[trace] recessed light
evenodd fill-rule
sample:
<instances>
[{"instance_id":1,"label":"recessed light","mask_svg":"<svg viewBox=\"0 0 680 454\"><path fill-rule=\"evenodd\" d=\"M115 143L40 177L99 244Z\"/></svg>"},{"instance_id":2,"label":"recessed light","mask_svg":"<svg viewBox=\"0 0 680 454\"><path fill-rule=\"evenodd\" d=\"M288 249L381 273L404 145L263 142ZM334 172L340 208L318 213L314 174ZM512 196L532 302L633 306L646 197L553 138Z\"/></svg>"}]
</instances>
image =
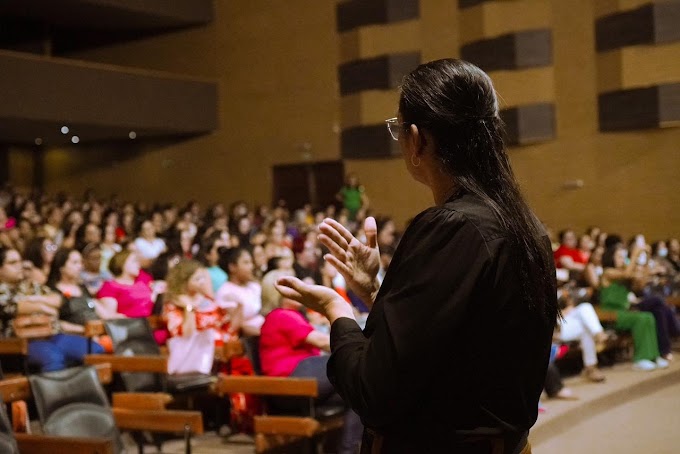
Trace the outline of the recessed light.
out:
<instances>
[{"instance_id":1,"label":"recessed light","mask_svg":"<svg viewBox=\"0 0 680 454\"><path fill-rule=\"evenodd\" d=\"M66 126L62 126L61 129L61 133L65 135L65 134L69 134L67 133L71 130Z\"/></svg>"},{"instance_id":2,"label":"recessed light","mask_svg":"<svg viewBox=\"0 0 680 454\"><path fill-rule=\"evenodd\" d=\"M43 142L42 138L39 138L39 137L34 140L35 145L39 145L38 146L42 144Z\"/></svg>"},{"instance_id":3,"label":"recessed light","mask_svg":"<svg viewBox=\"0 0 680 454\"><path fill-rule=\"evenodd\" d=\"M136 139L137 135L135 131L130 131L128 136L129 136L130 139Z\"/></svg>"},{"instance_id":4,"label":"recessed light","mask_svg":"<svg viewBox=\"0 0 680 454\"><path fill-rule=\"evenodd\" d=\"M79 143L80 140L78 136L76 135L74 135L73 137L72 135L71 142L75 144Z\"/></svg>"}]
</instances>

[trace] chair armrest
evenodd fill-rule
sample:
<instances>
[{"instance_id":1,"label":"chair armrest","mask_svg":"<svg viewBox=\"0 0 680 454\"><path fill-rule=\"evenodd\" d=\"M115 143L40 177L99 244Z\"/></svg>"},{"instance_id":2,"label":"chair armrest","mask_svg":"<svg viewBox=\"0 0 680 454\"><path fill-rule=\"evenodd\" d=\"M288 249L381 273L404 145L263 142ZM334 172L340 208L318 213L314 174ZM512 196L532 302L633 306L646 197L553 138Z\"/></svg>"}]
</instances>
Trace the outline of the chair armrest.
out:
<instances>
[{"instance_id":1,"label":"chair armrest","mask_svg":"<svg viewBox=\"0 0 680 454\"><path fill-rule=\"evenodd\" d=\"M114 372L145 372L152 373L167 374L167 357L161 356L123 356L103 354L93 354L84 356L84 363L90 365L109 363Z\"/></svg>"},{"instance_id":2,"label":"chair armrest","mask_svg":"<svg viewBox=\"0 0 680 454\"><path fill-rule=\"evenodd\" d=\"M91 320L86 322L85 327L84 336L89 338L97 336L105 335L106 333L104 324L102 320Z\"/></svg>"},{"instance_id":3,"label":"chair armrest","mask_svg":"<svg viewBox=\"0 0 680 454\"><path fill-rule=\"evenodd\" d=\"M217 382L214 386L214 391L221 396L230 393L240 392L258 395L303 396L301 397L317 397L318 393L318 385L316 380L312 378L298 378L276 377L252 376L232 376L221 374L218 378Z\"/></svg>"},{"instance_id":4,"label":"chair armrest","mask_svg":"<svg viewBox=\"0 0 680 454\"><path fill-rule=\"evenodd\" d=\"M0 340L0 355L28 355L28 340L23 338L5 338Z\"/></svg>"},{"instance_id":5,"label":"chair armrest","mask_svg":"<svg viewBox=\"0 0 680 454\"><path fill-rule=\"evenodd\" d=\"M37 454L49 452L51 454L114 454L114 448L112 440L100 438L77 438L39 435L15 434L16 439L19 450L22 454Z\"/></svg>"},{"instance_id":6,"label":"chair armrest","mask_svg":"<svg viewBox=\"0 0 680 454\"><path fill-rule=\"evenodd\" d=\"M184 433L186 426L192 434L197 435L203 434L203 424L201 412L189 411L161 410L136 410L113 407L113 412L117 427L123 430L146 430L152 432Z\"/></svg>"},{"instance_id":7,"label":"chair armrest","mask_svg":"<svg viewBox=\"0 0 680 454\"><path fill-rule=\"evenodd\" d=\"M149 410L165 410L167 404L171 402L173 398L170 394L164 393L135 393L121 392L119 393L113 393L112 406L116 408L126 409Z\"/></svg>"},{"instance_id":8,"label":"chair armrest","mask_svg":"<svg viewBox=\"0 0 680 454\"><path fill-rule=\"evenodd\" d=\"M2 400L6 403L22 400L30 400L32 397L31 387L27 377L20 376L1 380L0 381L0 395L2 396ZM109 384L112 380L112 372L109 364L98 364L94 366L101 384Z\"/></svg>"},{"instance_id":9,"label":"chair armrest","mask_svg":"<svg viewBox=\"0 0 680 454\"><path fill-rule=\"evenodd\" d=\"M29 400L32 396L30 384L27 378L22 376L23 377L17 377L6 379L0 381L0 395L2 395L2 400L6 403L22 400Z\"/></svg>"},{"instance_id":10,"label":"chair armrest","mask_svg":"<svg viewBox=\"0 0 680 454\"><path fill-rule=\"evenodd\" d=\"M254 418L255 424L255 432L274 435L281 434L306 437L311 437L320 429L320 423L313 418L307 417L283 416L272 416L266 415L264 416L257 416Z\"/></svg>"}]
</instances>

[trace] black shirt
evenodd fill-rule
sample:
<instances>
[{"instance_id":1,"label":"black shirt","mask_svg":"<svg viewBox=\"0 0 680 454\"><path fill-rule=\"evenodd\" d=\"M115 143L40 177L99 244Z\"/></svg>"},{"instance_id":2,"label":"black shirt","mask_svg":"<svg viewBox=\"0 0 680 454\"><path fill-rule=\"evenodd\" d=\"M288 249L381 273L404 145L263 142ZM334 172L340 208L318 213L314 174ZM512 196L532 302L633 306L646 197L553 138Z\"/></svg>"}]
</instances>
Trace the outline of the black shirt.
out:
<instances>
[{"instance_id":1,"label":"black shirt","mask_svg":"<svg viewBox=\"0 0 680 454\"><path fill-rule=\"evenodd\" d=\"M536 422L539 397L543 387L555 321L523 300L515 249L499 221L477 196L464 195L439 207L430 208L417 216L406 231L396 252L363 331L350 318L340 318L333 323L331 331L331 354L327 374L339 393L361 417L365 425L384 436L383 452L471 452L463 448L453 450L455 432L483 427L499 428L508 433L523 434ZM545 292L556 298L553 268L543 270L553 286ZM545 239L545 254L550 254L549 240ZM545 305L557 305L553 299Z\"/></svg>"}]
</instances>

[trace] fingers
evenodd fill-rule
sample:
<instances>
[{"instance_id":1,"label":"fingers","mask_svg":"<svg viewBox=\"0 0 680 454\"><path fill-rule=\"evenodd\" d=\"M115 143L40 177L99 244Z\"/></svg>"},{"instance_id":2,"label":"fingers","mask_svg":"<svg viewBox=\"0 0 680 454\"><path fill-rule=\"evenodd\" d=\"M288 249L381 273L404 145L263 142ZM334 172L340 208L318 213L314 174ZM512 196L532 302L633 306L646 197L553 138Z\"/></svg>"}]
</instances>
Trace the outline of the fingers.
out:
<instances>
[{"instance_id":1,"label":"fingers","mask_svg":"<svg viewBox=\"0 0 680 454\"><path fill-rule=\"evenodd\" d=\"M364 231L366 236L367 242L367 246L372 249L377 247L377 226L376 221L374 217L367 217L364 223Z\"/></svg>"},{"instance_id":2,"label":"fingers","mask_svg":"<svg viewBox=\"0 0 680 454\"><path fill-rule=\"evenodd\" d=\"M300 280L294 277L282 277L276 282L275 287L284 297L292 299L299 302L302 302L303 292L305 292L307 285Z\"/></svg>"},{"instance_id":3,"label":"fingers","mask_svg":"<svg viewBox=\"0 0 680 454\"><path fill-rule=\"evenodd\" d=\"M330 227L338 233L345 241L348 245L354 238L354 236L341 224L334 220L330 218L326 218L320 226L326 225ZM328 234L329 233L324 230L324 233Z\"/></svg>"},{"instance_id":4,"label":"fingers","mask_svg":"<svg viewBox=\"0 0 680 454\"><path fill-rule=\"evenodd\" d=\"M330 254L325 254L324 259L337 269L343 276L347 278L352 276L352 272L349 268L345 263L334 256Z\"/></svg>"},{"instance_id":5,"label":"fingers","mask_svg":"<svg viewBox=\"0 0 680 454\"><path fill-rule=\"evenodd\" d=\"M348 248L349 242L332 226L324 222L319 225L319 229L321 234L322 235L339 246L341 249L345 250Z\"/></svg>"},{"instance_id":6,"label":"fingers","mask_svg":"<svg viewBox=\"0 0 680 454\"><path fill-rule=\"evenodd\" d=\"M319 234L318 238L321 243L329 249L330 253L340 260L344 262L347 258L347 254L345 250L330 238L324 234Z\"/></svg>"},{"instance_id":7,"label":"fingers","mask_svg":"<svg viewBox=\"0 0 680 454\"><path fill-rule=\"evenodd\" d=\"M285 298L300 302L302 302L302 295L298 292L288 287L281 285L277 283L275 286L276 290Z\"/></svg>"}]
</instances>

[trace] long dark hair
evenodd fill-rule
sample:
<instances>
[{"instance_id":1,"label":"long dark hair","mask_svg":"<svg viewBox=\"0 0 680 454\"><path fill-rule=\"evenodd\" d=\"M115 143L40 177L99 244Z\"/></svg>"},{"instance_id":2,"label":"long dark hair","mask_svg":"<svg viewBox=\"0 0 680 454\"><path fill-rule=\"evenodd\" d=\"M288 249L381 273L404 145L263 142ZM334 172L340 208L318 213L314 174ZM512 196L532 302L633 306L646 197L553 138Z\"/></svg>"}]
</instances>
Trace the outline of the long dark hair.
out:
<instances>
[{"instance_id":1,"label":"long dark hair","mask_svg":"<svg viewBox=\"0 0 680 454\"><path fill-rule=\"evenodd\" d=\"M558 314L553 283L555 277L553 260L544 241L544 228L525 202L513 173L503 140L503 125L500 118L497 97L491 80L481 69L465 61L454 59L443 59L420 65L403 80L399 108L403 123L413 124L429 132L435 141L437 154L445 169L454 179L459 192L475 194L486 204L506 230L518 253L517 257L524 298L530 307L535 307L552 319Z\"/></svg>"},{"instance_id":2,"label":"long dark hair","mask_svg":"<svg viewBox=\"0 0 680 454\"><path fill-rule=\"evenodd\" d=\"M56 288L56 284L61 280L61 268L65 265L68 260L71 253L74 252L79 252L73 248L61 248L56 251L47 280L47 285L52 288Z\"/></svg>"}]
</instances>

